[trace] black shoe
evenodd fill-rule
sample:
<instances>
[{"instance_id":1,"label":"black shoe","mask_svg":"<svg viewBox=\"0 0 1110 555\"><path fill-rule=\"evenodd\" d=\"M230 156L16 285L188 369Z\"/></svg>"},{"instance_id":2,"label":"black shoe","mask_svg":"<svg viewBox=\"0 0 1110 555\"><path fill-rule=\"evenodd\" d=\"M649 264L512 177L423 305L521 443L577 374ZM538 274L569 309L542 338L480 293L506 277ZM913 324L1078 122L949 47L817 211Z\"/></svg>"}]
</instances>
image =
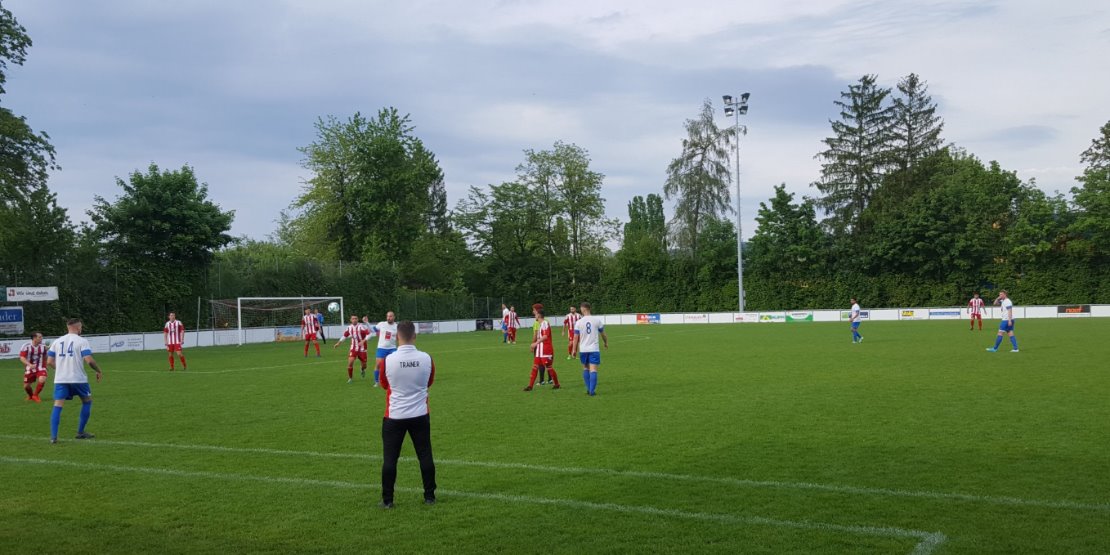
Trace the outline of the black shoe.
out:
<instances>
[{"instance_id":1,"label":"black shoe","mask_svg":"<svg viewBox=\"0 0 1110 555\"><path fill-rule=\"evenodd\" d=\"M386 502L384 501L379 504L380 508L384 510L390 510L394 508L394 503L392 502Z\"/></svg>"},{"instance_id":2,"label":"black shoe","mask_svg":"<svg viewBox=\"0 0 1110 555\"><path fill-rule=\"evenodd\" d=\"M57 444L58 442L57 438L51 438L50 441L51 444Z\"/></svg>"},{"instance_id":3,"label":"black shoe","mask_svg":"<svg viewBox=\"0 0 1110 555\"><path fill-rule=\"evenodd\" d=\"M426 505L435 505L436 503L436 499L434 498L425 498L424 503Z\"/></svg>"},{"instance_id":4,"label":"black shoe","mask_svg":"<svg viewBox=\"0 0 1110 555\"><path fill-rule=\"evenodd\" d=\"M75 439L81 440L84 439L92 439L95 437L93 434L86 432L81 432L76 435Z\"/></svg>"},{"instance_id":5,"label":"black shoe","mask_svg":"<svg viewBox=\"0 0 1110 555\"><path fill-rule=\"evenodd\" d=\"M530 386L523 388L523 391L528 392L533 390L534 389Z\"/></svg>"}]
</instances>

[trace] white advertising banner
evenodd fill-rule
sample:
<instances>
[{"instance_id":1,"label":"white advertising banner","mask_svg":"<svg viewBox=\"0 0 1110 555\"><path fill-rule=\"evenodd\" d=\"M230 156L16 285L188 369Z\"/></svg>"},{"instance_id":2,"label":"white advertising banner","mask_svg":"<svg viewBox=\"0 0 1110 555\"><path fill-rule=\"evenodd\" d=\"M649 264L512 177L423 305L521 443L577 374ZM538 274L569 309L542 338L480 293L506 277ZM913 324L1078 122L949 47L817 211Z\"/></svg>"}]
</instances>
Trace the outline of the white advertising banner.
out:
<instances>
[{"instance_id":1,"label":"white advertising banner","mask_svg":"<svg viewBox=\"0 0 1110 555\"><path fill-rule=\"evenodd\" d=\"M18 358L19 354L19 351L23 344L27 342L27 339L20 339L16 340L0 340L0 359L9 359Z\"/></svg>"},{"instance_id":2,"label":"white advertising banner","mask_svg":"<svg viewBox=\"0 0 1110 555\"><path fill-rule=\"evenodd\" d=\"M952 320L961 319L963 315L961 309L952 308L950 309L929 309L929 319L934 319L938 320L943 319Z\"/></svg>"},{"instance_id":3,"label":"white advertising banner","mask_svg":"<svg viewBox=\"0 0 1110 555\"><path fill-rule=\"evenodd\" d=\"M690 324L696 323L699 324L703 324L708 323L709 319L707 314L701 313L697 314L683 314L683 323Z\"/></svg>"},{"instance_id":4,"label":"white advertising banner","mask_svg":"<svg viewBox=\"0 0 1110 555\"><path fill-rule=\"evenodd\" d=\"M85 336L89 343L92 351L94 354L111 352L111 343L110 336Z\"/></svg>"},{"instance_id":5,"label":"white advertising banner","mask_svg":"<svg viewBox=\"0 0 1110 555\"><path fill-rule=\"evenodd\" d=\"M58 287L6 287L7 301L12 302L45 301L59 300Z\"/></svg>"},{"instance_id":6,"label":"white advertising banner","mask_svg":"<svg viewBox=\"0 0 1110 555\"><path fill-rule=\"evenodd\" d=\"M116 352L142 350L144 349L144 336L141 334L133 335L114 335L110 337L110 348L111 352Z\"/></svg>"},{"instance_id":7,"label":"white advertising banner","mask_svg":"<svg viewBox=\"0 0 1110 555\"><path fill-rule=\"evenodd\" d=\"M10 307L0 307L0 334L11 335L20 335L24 333L24 312L22 307L16 306Z\"/></svg>"}]
</instances>

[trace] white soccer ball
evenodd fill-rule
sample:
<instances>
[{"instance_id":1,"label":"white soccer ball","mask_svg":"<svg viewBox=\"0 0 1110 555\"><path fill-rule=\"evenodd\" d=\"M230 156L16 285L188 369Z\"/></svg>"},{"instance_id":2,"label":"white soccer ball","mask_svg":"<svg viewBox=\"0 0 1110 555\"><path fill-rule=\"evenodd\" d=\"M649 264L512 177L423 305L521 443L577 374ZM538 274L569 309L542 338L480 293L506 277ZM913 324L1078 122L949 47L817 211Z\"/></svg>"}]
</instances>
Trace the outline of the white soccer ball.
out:
<instances>
[{"instance_id":1,"label":"white soccer ball","mask_svg":"<svg viewBox=\"0 0 1110 555\"><path fill-rule=\"evenodd\" d=\"M335 302L332 302L327 306L327 310L332 313L336 313L340 311L340 307L339 303Z\"/></svg>"}]
</instances>

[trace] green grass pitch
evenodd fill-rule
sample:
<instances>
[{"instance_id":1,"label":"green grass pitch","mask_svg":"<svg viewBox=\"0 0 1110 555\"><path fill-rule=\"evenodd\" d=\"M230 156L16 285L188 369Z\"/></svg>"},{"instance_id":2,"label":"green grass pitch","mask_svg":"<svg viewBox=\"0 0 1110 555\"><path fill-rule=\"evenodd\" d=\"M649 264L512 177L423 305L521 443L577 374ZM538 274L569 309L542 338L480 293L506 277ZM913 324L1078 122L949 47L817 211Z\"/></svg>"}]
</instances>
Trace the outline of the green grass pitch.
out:
<instances>
[{"instance_id":1,"label":"green grass pitch","mask_svg":"<svg viewBox=\"0 0 1110 555\"><path fill-rule=\"evenodd\" d=\"M0 394L0 533L4 552L175 553L966 553L1108 553L1110 545L1110 319L1020 320L1020 353L986 353L995 331L968 331L964 322L865 322L863 344L852 345L847 324L611 326L596 398L586 397L578 364L556 357L563 389L522 392L531 364L527 345L504 346L490 332L420 337L418 346L434 355L438 372L430 399L441 502L432 508L421 505L418 469L407 441L400 467L396 510L378 510L383 394L367 380L346 384L345 349L326 348L323 359L302 358L299 343L187 350L189 372L168 373L163 352L99 354L107 378L93 387L95 403L89 428L96 440L74 441L79 402L69 402L63 414L61 443L48 445L50 405L24 402L18 362L0 362L8 386Z\"/></svg>"}]
</instances>

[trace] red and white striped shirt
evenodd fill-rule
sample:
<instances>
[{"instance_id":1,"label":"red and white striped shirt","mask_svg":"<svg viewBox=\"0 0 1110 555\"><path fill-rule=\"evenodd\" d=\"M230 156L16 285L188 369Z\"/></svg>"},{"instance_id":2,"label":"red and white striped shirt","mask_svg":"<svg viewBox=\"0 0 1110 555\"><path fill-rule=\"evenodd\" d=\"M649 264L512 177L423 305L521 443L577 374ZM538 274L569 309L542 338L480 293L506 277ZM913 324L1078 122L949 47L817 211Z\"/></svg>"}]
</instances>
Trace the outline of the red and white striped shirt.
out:
<instances>
[{"instance_id":1,"label":"red and white striped shirt","mask_svg":"<svg viewBox=\"0 0 1110 555\"><path fill-rule=\"evenodd\" d=\"M969 302L968 306L970 315L976 315L981 316L983 311L984 303L983 298L972 298Z\"/></svg>"},{"instance_id":2,"label":"red and white striped shirt","mask_svg":"<svg viewBox=\"0 0 1110 555\"><path fill-rule=\"evenodd\" d=\"M309 334L315 334L319 329L319 320L313 315L309 314L302 317L302 334L306 335Z\"/></svg>"},{"instance_id":3,"label":"red and white striped shirt","mask_svg":"<svg viewBox=\"0 0 1110 555\"><path fill-rule=\"evenodd\" d=\"M342 337L351 339L350 353L354 354L367 352L366 339L369 335L369 330L361 324L348 325Z\"/></svg>"},{"instance_id":4,"label":"red and white striped shirt","mask_svg":"<svg viewBox=\"0 0 1110 555\"><path fill-rule=\"evenodd\" d=\"M36 346L29 341L22 346L19 354L20 358L27 360L31 367L30 372L46 371L47 346L44 342Z\"/></svg>"},{"instance_id":5,"label":"red and white striped shirt","mask_svg":"<svg viewBox=\"0 0 1110 555\"><path fill-rule=\"evenodd\" d=\"M553 348L551 330L549 322L545 319L540 323L535 340L536 342L536 347L533 355L537 358L553 357Z\"/></svg>"},{"instance_id":6,"label":"red and white striped shirt","mask_svg":"<svg viewBox=\"0 0 1110 555\"><path fill-rule=\"evenodd\" d=\"M166 345L183 345L185 329L183 324L177 320L167 321L164 327L164 337Z\"/></svg>"},{"instance_id":7,"label":"red and white striped shirt","mask_svg":"<svg viewBox=\"0 0 1110 555\"><path fill-rule=\"evenodd\" d=\"M516 329L521 327L520 321L516 312L515 311L511 311L508 317L509 318L508 323L508 328Z\"/></svg>"},{"instance_id":8,"label":"red and white striped shirt","mask_svg":"<svg viewBox=\"0 0 1110 555\"><path fill-rule=\"evenodd\" d=\"M581 317L581 314L577 312L572 312L567 314L563 322L564 329L567 333L568 337L573 337L573 330L575 325Z\"/></svg>"}]
</instances>

